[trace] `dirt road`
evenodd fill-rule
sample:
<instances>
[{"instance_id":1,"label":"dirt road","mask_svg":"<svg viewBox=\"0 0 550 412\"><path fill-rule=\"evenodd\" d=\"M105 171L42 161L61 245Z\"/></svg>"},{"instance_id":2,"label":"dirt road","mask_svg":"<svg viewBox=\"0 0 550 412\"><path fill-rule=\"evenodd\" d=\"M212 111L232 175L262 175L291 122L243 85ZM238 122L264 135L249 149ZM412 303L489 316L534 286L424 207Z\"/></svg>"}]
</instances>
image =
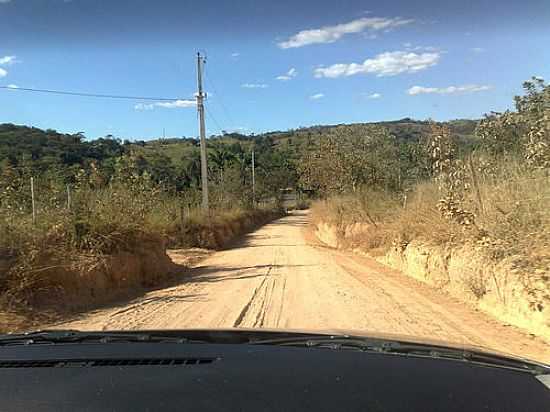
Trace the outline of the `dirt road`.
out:
<instances>
[{"instance_id":1,"label":"dirt road","mask_svg":"<svg viewBox=\"0 0 550 412\"><path fill-rule=\"evenodd\" d=\"M239 327L313 329L342 329L411 335L482 346L550 362L550 346L543 340L529 335L511 326L506 326L415 280L385 267L370 259L326 248L309 240L307 212L296 213L269 224L250 234L232 248L213 254L182 276L182 282L175 286L150 292L144 296L129 302L122 302L117 306L92 312L56 327L87 329L138 329Z\"/></svg>"}]
</instances>

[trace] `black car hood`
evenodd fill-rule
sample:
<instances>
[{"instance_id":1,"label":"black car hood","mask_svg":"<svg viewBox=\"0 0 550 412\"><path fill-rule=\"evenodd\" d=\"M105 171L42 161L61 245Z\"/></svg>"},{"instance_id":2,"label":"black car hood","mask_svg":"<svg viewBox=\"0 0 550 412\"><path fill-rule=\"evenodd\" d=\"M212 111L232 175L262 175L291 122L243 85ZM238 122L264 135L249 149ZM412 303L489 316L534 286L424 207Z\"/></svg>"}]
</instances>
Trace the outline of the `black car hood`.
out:
<instances>
[{"instance_id":1,"label":"black car hood","mask_svg":"<svg viewBox=\"0 0 550 412\"><path fill-rule=\"evenodd\" d=\"M522 357L483 346L457 342L451 342L435 339L406 335L386 333L368 332L359 330L341 329L297 329L265 328L190 328L186 329L165 329L161 330L149 329L144 329L137 331L119 331L125 333L131 332L140 333L165 334L176 336L180 334L192 335L198 337L209 337L229 343L244 343L248 340L259 340L293 338L312 336L326 337L335 336L342 336L366 338L376 340L393 342L408 343L446 348L487 354L543 364L541 361Z\"/></svg>"},{"instance_id":2,"label":"black car hood","mask_svg":"<svg viewBox=\"0 0 550 412\"><path fill-rule=\"evenodd\" d=\"M412 356L367 350L344 349L345 341L353 344L365 338L370 348L377 348L379 343L395 343L397 348L424 344L436 353L446 354L444 348L478 351L476 348L386 334L374 334L345 330L195 329L101 332L52 331L29 336L27 344L24 336L11 341L5 336L5 346L0 347L0 396L3 410L25 411L32 410L59 411L90 410L209 410L276 411L283 410L362 411L367 410L420 411L543 411L550 403L546 372L533 373L534 369L517 367L492 363L433 356ZM344 342L342 347L332 346L331 342ZM309 346L323 341L322 347ZM105 342L97 339L108 335ZM157 343L154 338L165 338Z\"/></svg>"}]
</instances>

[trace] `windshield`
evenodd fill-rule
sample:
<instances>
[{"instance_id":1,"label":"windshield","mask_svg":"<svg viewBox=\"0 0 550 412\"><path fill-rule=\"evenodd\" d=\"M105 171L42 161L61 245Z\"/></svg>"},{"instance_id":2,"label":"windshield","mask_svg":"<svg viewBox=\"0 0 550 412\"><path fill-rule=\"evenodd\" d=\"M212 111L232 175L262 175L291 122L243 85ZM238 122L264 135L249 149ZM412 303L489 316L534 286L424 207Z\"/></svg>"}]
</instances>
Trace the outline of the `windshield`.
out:
<instances>
[{"instance_id":1,"label":"windshield","mask_svg":"<svg viewBox=\"0 0 550 412\"><path fill-rule=\"evenodd\" d=\"M401 335L417 341L429 339L457 346L471 345L550 363L550 88L546 80L550 77L550 3L483 0L474 2L400 1L379 2L279 1L174 1L0 0L0 332L5 333L44 329L113 330L251 328L351 333L362 336Z\"/></svg>"}]
</instances>

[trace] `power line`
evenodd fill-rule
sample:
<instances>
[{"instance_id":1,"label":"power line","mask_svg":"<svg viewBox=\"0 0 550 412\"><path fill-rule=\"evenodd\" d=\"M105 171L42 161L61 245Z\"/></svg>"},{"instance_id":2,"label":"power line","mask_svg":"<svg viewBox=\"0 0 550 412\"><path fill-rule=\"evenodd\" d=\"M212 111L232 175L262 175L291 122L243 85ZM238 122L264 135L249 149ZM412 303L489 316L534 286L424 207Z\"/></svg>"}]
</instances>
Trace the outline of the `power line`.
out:
<instances>
[{"instance_id":1,"label":"power line","mask_svg":"<svg viewBox=\"0 0 550 412\"><path fill-rule=\"evenodd\" d=\"M205 106L206 112L208 116L215 124L218 129L219 133L220 131L220 137L223 133L223 129L224 130L219 124L213 115L208 109L207 106Z\"/></svg>"},{"instance_id":2,"label":"power line","mask_svg":"<svg viewBox=\"0 0 550 412\"><path fill-rule=\"evenodd\" d=\"M7 89L11 91L20 91L33 92L54 94L63 95L76 96L89 97L100 98L123 99L133 100L156 101L169 101L184 100L186 99L178 98L154 97L131 96L106 94L86 93L80 92L66 91L43 89L38 89L17 87L1 86L0 85L0 89Z\"/></svg>"},{"instance_id":3,"label":"power line","mask_svg":"<svg viewBox=\"0 0 550 412\"><path fill-rule=\"evenodd\" d=\"M207 81L209 86L213 89L214 93L218 96L218 99L214 99L222 108L223 112L224 110L225 115L234 128L236 125L226 106L223 102L221 95L216 88L211 78L206 70L205 71L205 78Z\"/></svg>"}]
</instances>

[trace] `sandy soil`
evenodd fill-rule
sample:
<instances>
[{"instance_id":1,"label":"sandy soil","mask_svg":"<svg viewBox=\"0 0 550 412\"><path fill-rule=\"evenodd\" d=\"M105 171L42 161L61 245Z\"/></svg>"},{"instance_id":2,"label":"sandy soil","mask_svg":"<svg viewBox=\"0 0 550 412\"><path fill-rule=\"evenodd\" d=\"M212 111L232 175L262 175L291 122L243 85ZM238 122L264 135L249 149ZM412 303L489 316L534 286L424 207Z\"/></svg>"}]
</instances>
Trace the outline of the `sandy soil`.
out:
<instances>
[{"instance_id":1,"label":"sandy soil","mask_svg":"<svg viewBox=\"0 0 550 412\"><path fill-rule=\"evenodd\" d=\"M540 338L531 336L512 326L503 324L426 285L382 265L371 259L323 247L312 238L306 212L294 212L293 214L269 224L246 236L231 248L210 255L186 272L181 284L153 291L137 299L85 314L55 327L91 330L238 327L307 329L311 330L344 329L365 332L392 333L441 340L458 344L477 345L534 359L550 362L550 345ZM184 254L174 252L170 255L177 264Z\"/></svg>"}]
</instances>

